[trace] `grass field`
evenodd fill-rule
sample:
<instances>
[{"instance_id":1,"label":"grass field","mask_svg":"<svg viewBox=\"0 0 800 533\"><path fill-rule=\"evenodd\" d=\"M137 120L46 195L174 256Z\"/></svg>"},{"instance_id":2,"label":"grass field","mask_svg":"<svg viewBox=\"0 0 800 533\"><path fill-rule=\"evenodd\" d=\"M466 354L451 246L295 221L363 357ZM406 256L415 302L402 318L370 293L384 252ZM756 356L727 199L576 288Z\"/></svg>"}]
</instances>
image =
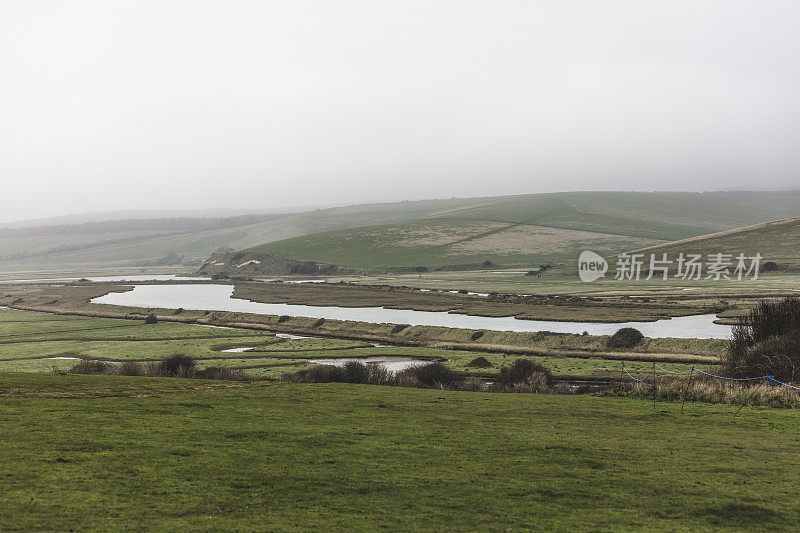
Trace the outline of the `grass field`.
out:
<instances>
[{"instance_id":1,"label":"grass field","mask_svg":"<svg viewBox=\"0 0 800 533\"><path fill-rule=\"evenodd\" d=\"M426 267L473 264L489 261L502 265L538 266L543 263L565 261L574 262L582 250L590 249L602 254L610 254L800 214L800 195L792 193L604 193L594 192L527 195L486 199L484 205L470 206L405 222L324 232L267 243L248 250L371 270L382 270L394 267Z\"/></svg>"},{"instance_id":2,"label":"grass field","mask_svg":"<svg viewBox=\"0 0 800 533\"><path fill-rule=\"evenodd\" d=\"M29 372L65 371L82 359L114 362L133 361L144 362L160 360L176 353L182 353L195 358L200 369L212 366L223 366L242 370L253 376L275 378L307 367L307 359L361 358L377 356L441 360L454 370L487 373L496 372L500 366L511 363L517 356L513 354L458 350L416 346L375 347L369 342L322 337L288 340L266 331L206 327L199 325L172 323L144 324L142 320L111 319L52 315L44 313L0 309L0 371ZM692 348L695 353L685 356L675 353L675 347L665 340L650 340L636 352L612 354L614 359L603 357L604 337L544 336L537 347L554 352L572 350L573 355L527 356L542 363L557 375L603 376L617 374L622 363L633 372L647 372L651 360L682 367L689 362L708 369L714 368L713 354L719 343L701 342ZM488 369L473 369L466 365L480 355L486 358L494 365ZM250 348L244 352L224 352L232 348ZM691 341L684 341L684 348L692 347ZM641 352L648 349L658 353Z\"/></svg>"},{"instance_id":3,"label":"grass field","mask_svg":"<svg viewBox=\"0 0 800 533\"><path fill-rule=\"evenodd\" d=\"M668 257L676 257L678 253L693 254L700 254L704 257L710 254L725 253L736 255L740 253L750 256L761 253L763 262L770 261L778 264L779 268L796 270L800 263L800 257L797 252L800 247L800 217L786 220L777 221L691 239L679 241L642 250L648 254L653 253L658 254L669 253Z\"/></svg>"},{"instance_id":4,"label":"grass field","mask_svg":"<svg viewBox=\"0 0 800 533\"><path fill-rule=\"evenodd\" d=\"M731 406L689 404L682 416L679 405L584 396L475 393L334 384L320 385L231 383L197 380L41 374L0 374L0 431L2 492L0 530L103 530L127 528L138 530L218 530L373 529L500 530L533 528L555 530L793 530L800 519L797 455L800 414L792 410L748 409L733 419Z\"/></svg>"}]
</instances>

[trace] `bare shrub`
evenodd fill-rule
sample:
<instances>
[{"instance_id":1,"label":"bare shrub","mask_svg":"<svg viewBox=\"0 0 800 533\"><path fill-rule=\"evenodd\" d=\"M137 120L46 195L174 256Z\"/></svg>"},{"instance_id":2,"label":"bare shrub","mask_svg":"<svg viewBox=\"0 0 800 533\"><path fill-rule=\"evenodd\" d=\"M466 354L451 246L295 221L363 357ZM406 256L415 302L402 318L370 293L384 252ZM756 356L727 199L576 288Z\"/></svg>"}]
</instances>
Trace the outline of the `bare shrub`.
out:
<instances>
[{"instance_id":1,"label":"bare shrub","mask_svg":"<svg viewBox=\"0 0 800 533\"><path fill-rule=\"evenodd\" d=\"M381 385L388 385L394 383L394 373L390 371L384 366L376 364L369 364L371 365L366 365L369 373L367 382L372 384Z\"/></svg>"},{"instance_id":2,"label":"bare shrub","mask_svg":"<svg viewBox=\"0 0 800 533\"><path fill-rule=\"evenodd\" d=\"M141 364L137 362L131 361L125 361L117 368L117 372L121 375L130 376L141 376L145 375L145 371Z\"/></svg>"},{"instance_id":3,"label":"bare shrub","mask_svg":"<svg viewBox=\"0 0 800 533\"><path fill-rule=\"evenodd\" d=\"M522 384L527 384L531 386L537 386L540 382L549 387L553 384L552 376L549 370L541 364L533 362L527 359L517 359L509 366L503 366L499 369L499 373L495 383L501 387L507 388Z\"/></svg>"},{"instance_id":4,"label":"bare shrub","mask_svg":"<svg viewBox=\"0 0 800 533\"><path fill-rule=\"evenodd\" d=\"M92 361L82 360L69 369L69 373L82 374L105 374L110 373L112 367L110 364L100 361Z\"/></svg>"},{"instance_id":5,"label":"bare shrub","mask_svg":"<svg viewBox=\"0 0 800 533\"><path fill-rule=\"evenodd\" d=\"M231 381L248 381L250 379L242 370L218 366L213 366L205 369L196 371L194 377L200 379L228 380Z\"/></svg>"},{"instance_id":6,"label":"bare shrub","mask_svg":"<svg viewBox=\"0 0 800 533\"><path fill-rule=\"evenodd\" d=\"M762 302L733 328L733 335L723 359L723 372L733 377L752 377L769 374L782 381L794 381L800 378L800 299L790 297L776 302Z\"/></svg>"},{"instance_id":7,"label":"bare shrub","mask_svg":"<svg viewBox=\"0 0 800 533\"><path fill-rule=\"evenodd\" d=\"M458 383L458 390L464 391L479 392L484 390L484 383L479 378L475 377L469 377Z\"/></svg>"},{"instance_id":8,"label":"bare shrub","mask_svg":"<svg viewBox=\"0 0 800 533\"><path fill-rule=\"evenodd\" d=\"M363 384L369 382L369 371L367 365L360 362L352 361L347 361L341 369L342 379L344 382L351 383L358 383Z\"/></svg>"},{"instance_id":9,"label":"bare shrub","mask_svg":"<svg viewBox=\"0 0 800 533\"><path fill-rule=\"evenodd\" d=\"M195 360L191 357L184 354L177 353L162 360L158 365L158 376L190 378L195 376L196 368Z\"/></svg>"},{"instance_id":10,"label":"bare shrub","mask_svg":"<svg viewBox=\"0 0 800 533\"><path fill-rule=\"evenodd\" d=\"M152 313L150 313L146 316L145 320L145 324L154 324L158 323L158 319L156 315Z\"/></svg>"}]
</instances>

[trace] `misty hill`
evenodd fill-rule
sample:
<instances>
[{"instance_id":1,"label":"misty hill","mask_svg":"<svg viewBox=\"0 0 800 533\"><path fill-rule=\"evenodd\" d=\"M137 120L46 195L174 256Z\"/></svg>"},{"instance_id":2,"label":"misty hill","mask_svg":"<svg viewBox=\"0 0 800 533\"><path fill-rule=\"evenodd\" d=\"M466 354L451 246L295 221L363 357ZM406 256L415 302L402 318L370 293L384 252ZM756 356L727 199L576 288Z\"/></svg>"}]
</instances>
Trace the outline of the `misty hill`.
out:
<instances>
[{"instance_id":1,"label":"misty hill","mask_svg":"<svg viewBox=\"0 0 800 533\"><path fill-rule=\"evenodd\" d=\"M247 250L362 269L383 269L445 266L450 265L464 267L490 261L496 264L527 266L550 262L573 261L583 249L590 249L602 254L640 248L787 217L800 215L800 192L643 193L633 192L577 192L484 198L480 205L468 206L397 223L342 229L267 243Z\"/></svg>"},{"instance_id":2,"label":"misty hill","mask_svg":"<svg viewBox=\"0 0 800 533\"><path fill-rule=\"evenodd\" d=\"M674 259L679 253L690 254L702 254L705 258L706 254L729 253L735 256L742 252L747 256L752 256L759 252L762 256L762 267L765 262L775 262L781 270L797 270L800 266L800 217L781 220L754 225L678 241L637 251L660 254L669 253L668 257Z\"/></svg>"},{"instance_id":3,"label":"misty hill","mask_svg":"<svg viewBox=\"0 0 800 533\"><path fill-rule=\"evenodd\" d=\"M97 222L151 219L189 219L228 218L252 215L283 215L311 211L317 209L333 207L334 206L293 206L259 209L223 208L191 209L142 209L112 210L81 213L6 222L0 222L0 228L29 228L47 226L74 225Z\"/></svg>"},{"instance_id":4,"label":"misty hill","mask_svg":"<svg viewBox=\"0 0 800 533\"><path fill-rule=\"evenodd\" d=\"M0 228L0 271L46 271L51 272L67 270L75 272L121 267L168 265L198 265L216 251L242 249L266 242L319 232L357 226L392 223L437 214L464 207L481 205L482 199L442 199L329 208L294 214L251 215L221 218L166 218L138 220L96 221L75 224L12 228Z\"/></svg>"}]
</instances>

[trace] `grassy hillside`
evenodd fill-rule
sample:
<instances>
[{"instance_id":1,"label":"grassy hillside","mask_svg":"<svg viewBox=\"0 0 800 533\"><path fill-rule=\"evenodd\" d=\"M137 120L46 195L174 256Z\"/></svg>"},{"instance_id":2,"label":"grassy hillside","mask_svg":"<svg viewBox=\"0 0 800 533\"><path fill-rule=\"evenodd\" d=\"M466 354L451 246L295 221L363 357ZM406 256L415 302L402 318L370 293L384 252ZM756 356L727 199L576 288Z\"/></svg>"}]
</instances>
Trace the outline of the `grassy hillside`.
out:
<instances>
[{"instance_id":1,"label":"grassy hillside","mask_svg":"<svg viewBox=\"0 0 800 533\"><path fill-rule=\"evenodd\" d=\"M141 228L143 221L131 221L130 228L110 223L100 223L66 226L49 226L49 232L39 228L0 231L0 271L62 271L81 272L109 268L139 266L162 262L168 256L182 257L184 263L198 262L221 248L239 249L275 240L343 228L375 224L385 224L432 215L467 206L481 205L481 199L449 199L362 205L325 209L290 215L273 215L271 220L214 228L207 223L208 219L194 219L194 227L175 224L176 219L164 219L164 224Z\"/></svg>"},{"instance_id":2,"label":"grassy hillside","mask_svg":"<svg viewBox=\"0 0 800 533\"><path fill-rule=\"evenodd\" d=\"M620 530L792 530L800 520L797 451L800 414L790 410L748 408L733 419L734 406L687 404L684 416L679 405L586 396L495 394L337 384L310 385L220 382L182 379L0 373L0 434L3 504L0 508L0 530L117 530L133 525L140 530Z\"/></svg>"},{"instance_id":3,"label":"grassy hillside","mask_svg":"<svg viewBox=\"0 0 800 533\"><path fill-rule=\"evenodd\" d=\"M750 256L761 253L764 262L769 261L777 263L781 268L793 270L800 267L800 218L792 218L696 237L645 249L646 253L668 253L670 257L676 257L680 253L704 254L731 253L735 256L741 253Z\"/></svg>"},{"instance_id":4,"label":"grassy hillside","mask_svg":"<svg viewBox=\"0 0 800 533\"><path fill-rule=\"evenodd\" d=\"M267 243L249 250L366 269L473 264L489 261L506 265L537 265L541 263L574 260L582 250L589 249L605 254L650 246L713 232L800 214L800 193L630 193L580 192L488 198L480 206L470 206L395 224L344 229Z\"/></svg>"}]
</instances>

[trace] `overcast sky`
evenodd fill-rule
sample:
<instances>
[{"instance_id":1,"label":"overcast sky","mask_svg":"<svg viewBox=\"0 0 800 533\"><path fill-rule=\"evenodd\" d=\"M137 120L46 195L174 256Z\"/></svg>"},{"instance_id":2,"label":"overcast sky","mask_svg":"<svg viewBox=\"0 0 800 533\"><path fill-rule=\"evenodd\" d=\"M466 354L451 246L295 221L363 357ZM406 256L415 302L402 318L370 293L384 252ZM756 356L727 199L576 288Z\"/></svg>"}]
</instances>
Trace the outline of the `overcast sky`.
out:
<instances>
[{"instance_id":1,"label":"overcast sky","mask_svg":"<svg viewBox=\"0 0 800 533\"><path fill-rule=\"evenodd\" d=\"M800 187L800 1L642 1L346 1L72 1L0 0L0 221L109 209L148 208L264 207L592 189L659 190L782 189Z\"/></svg>"}]
</instances>

